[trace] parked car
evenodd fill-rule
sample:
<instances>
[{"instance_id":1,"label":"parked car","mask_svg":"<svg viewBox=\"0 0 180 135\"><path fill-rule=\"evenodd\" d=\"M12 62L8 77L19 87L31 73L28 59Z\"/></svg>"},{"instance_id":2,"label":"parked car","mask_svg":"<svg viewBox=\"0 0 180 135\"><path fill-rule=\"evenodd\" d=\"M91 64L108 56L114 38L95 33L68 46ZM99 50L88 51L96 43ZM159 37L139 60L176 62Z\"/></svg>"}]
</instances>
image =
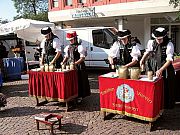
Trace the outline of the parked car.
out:
<instances>
[{"instance_id":1,"label":"parked car","mask_svg":"<svg viewBox=\"0 0 180 135\"><path fill-rule=\"evenodd\" d=\"M82 42L81 43L87 50L87 56L85 60L85 63L87 67L105 68L109 67L109 63L107 59L108 57L108 52L110 48L113 44L116 38L115 33L117 30L113 27L81 27L83 28L79 28L61 29L57 29L55 32L56 34L60 39L63 43L64 47L67 45L68 45L68 41L66 39L66 33L69 31L76 31L79 39L81 39Z\"/></svg>"}]
</instances>

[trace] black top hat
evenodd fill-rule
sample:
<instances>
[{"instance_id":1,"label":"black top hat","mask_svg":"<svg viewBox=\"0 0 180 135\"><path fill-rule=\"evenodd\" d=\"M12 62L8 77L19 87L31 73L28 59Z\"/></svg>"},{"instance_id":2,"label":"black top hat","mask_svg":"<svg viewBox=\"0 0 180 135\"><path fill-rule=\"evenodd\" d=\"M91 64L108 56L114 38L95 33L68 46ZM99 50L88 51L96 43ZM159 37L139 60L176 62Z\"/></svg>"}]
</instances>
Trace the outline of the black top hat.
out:
<instances>
[{"instance_id":1,"label":"black top hat","mask_svg":"<svg viewBox=\"0 0 180 135\"><path fill-rule=\"evenodd\" d=\"M131 34L130 30L127 29L125 30L118 31L116 35L118 36L118 38L122 39L127 37L131 35Z\"/></svg>"},{"instance_id":2,"label":"black top hat","mask_svg":"<svg viewBox=\"0 0 180 135\"><path fill-rule=\"evenodd\" d=\"M159 27L152 32L152 37L155 38L161 39L162 38L166 36L167 34L167 30L164 29L166 28L160 27Z\"/></svg>"},{"instance_id":3,"label":"black top hat","mask_svg":"<svg viewBox=\"0 0 180 135\"><path fill-rule=\"evenodd\" d=\"M46 35L50 33L51 31L52 33L52 31L50 27L45 27L41 29L41 34Z\"/></svg>"}]
</instances>

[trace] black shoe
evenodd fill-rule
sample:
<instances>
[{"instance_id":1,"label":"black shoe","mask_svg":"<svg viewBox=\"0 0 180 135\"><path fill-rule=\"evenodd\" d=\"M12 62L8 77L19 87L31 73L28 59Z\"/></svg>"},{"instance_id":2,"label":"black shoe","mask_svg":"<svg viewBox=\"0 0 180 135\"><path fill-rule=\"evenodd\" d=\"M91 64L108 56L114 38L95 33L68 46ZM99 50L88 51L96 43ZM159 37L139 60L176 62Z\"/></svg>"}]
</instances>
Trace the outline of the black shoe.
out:
<instances>
[{"instance_id":1,"label":"black shoe","mask_svg":"<svg viewBox=\"0 0 180 135\"><path fill-rule=\"evenodd\" d=\"M82 103L82 97L79 97L77 100L78 105L79 104Z\"/></svg>"}]
</instances>

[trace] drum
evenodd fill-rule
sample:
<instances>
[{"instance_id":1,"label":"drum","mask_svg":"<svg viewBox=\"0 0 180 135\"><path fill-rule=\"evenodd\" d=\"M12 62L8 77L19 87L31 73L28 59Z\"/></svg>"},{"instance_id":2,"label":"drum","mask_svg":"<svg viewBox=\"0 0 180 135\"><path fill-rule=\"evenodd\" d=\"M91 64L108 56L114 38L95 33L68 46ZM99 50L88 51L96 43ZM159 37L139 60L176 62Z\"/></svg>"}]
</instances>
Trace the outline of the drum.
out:
<instances>
[{"instance_id":1,"label":"drum","mask_svg":"<svg viewBox=\"0 0 180 135\"><path fill-rule=\"evenodd\" d=\"M119 66L118 69L119 78L129 79L128 78L128 73L129 75L128 68L123 66Z\"/></svg>"},{"instance_id":2,"label":"drum","mask_svg":"<svg viewBox=\"0 0 180 135\"><path fill-rule=\"evenodd\" d=\"M153 80L153 71L147 71L147 76L149 80Z\"/></svg>"},{"instance_id":3,"label":"drum","mask_svg":"<svg viewBox=\"0 0 180 135\"><path fill-rule=\"evenodd\" d=\"M49 70L49 65L47 64L43 65L46 66L44 68L45 72L48 72Z\"/></svg>"},{"instance_id":4,"label":"drum","mask_svg":"<svg viewBox=\"0 0 180 135\"><path fill-rule=\"evenodd\" d=\"M40 68L43 73L44 70L44 65L41 65Z\"/></svg>"},{"instance_id":5,"label":"drum","mask_svg":"<svg viewBox=\"0 0 180 135\"><path fill-rule=\"evenodd\" d=\"M70 63L70 70L74 70L75 68L75 67L74 63Z\"/></svg>"},{"instance_id":6,"label":"drum","mask_svg":"<svg viewBox=\"0 0 180 135\"><path fill-rule=\"evenodd\" d=\"M54 65L49 65L49 71L52 72L56 69L55 68Z\"/></svg>"},{"instance_id":7,"label":"drum","mask_svg":"<svg viewBox=\"0 0 180 135\"><path fill-rule=\"evenodd\" d=\"M131 79L135 79L135 80L139 79L141 72L141 71L139 67L131 67L130 70L130 77Z\"/></svg>"}]
</instances>

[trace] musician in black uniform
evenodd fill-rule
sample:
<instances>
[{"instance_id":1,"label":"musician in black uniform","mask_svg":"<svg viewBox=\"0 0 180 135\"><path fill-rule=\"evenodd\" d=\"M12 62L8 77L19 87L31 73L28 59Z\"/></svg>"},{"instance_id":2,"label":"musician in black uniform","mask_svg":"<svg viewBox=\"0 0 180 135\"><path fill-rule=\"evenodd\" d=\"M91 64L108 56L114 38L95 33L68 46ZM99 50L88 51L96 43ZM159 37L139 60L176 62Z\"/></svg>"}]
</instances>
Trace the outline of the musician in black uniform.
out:
<instances>
[{"instance_id":1,"label":"musician in black uniform","mask_svg":"<svg viewBox=\"0 0 180 135\"><path fill-rule=\"evenodd\" d=\"M86 48L83 47L77 37L76 31L70 31L72 32L68 32L66 36L66 39L69 40L70 44L65 47L64 52L65 53L63 61L61 64L69 64L74 63L76 69L78 73L78 102L81 102L82 98L83 98L90 95L91 94L90 89L90 87L87 73L86 72L85 59L86 55L87 57L87 52Z\"/></svg>"},{"instance_id":2,"label":"musician in black uniform","mask_svg":"<svg viewBox=\"0 0 180 135\"><path fill-rule=\"evenodd\" d=\"M138 66L138 60L141 55L141 53L139 47L138 48L137 44L131 44L131 32L128 30L117 31L117 41L115 42L114 43L110 49L110 50L108 54L108 59L111 65L119 65L127 67Z\"/></svg>"},{"instance_id":3,"label":"musician in black uniform","mask_svg":"<svg viewBox=\"0 0 180 135\"><path fill-rule=\"evenodd\" d=\"M141 56L143 56L145 49L143 45L141 44L140 40L136 37L132 37L131 39L131 43L133 46L137 45L141 53Z\"/></svg>"},{"instance_id":4,"label":"musician in black uniform","mask_svg":"<svg viewBox=\"0 0 180 135\"><path fill-rule=\"evenodd\" d=\"M140 61L140 66L147 65L145 66L147 70L152 70L157 77L159 77L163 76L164 82L164 105L165 109L170 109L174 107L175 101L174 89L175 87L175 74L174 69L172 65L173 59L174 48L173 44L169 38L168 38L166 29L161 27L159 27L153 31L152 36L155 39L153 40L149 40L148 42L146 51Z\"/></svg>"},{"instance_id":5,"label":"musician in black uniform","mask_svg":"<svg viewBox=\"0 0 180 135\"><path fill-rule=\"evenodd\" d=\"M53 65L51 64L55 65L56 68L60 68L60 64L63 58L62 57L62 45L58 37L52 33L52 31L50 27L46 27L41 29L41 35L42 33L45 37L45 39L41 42L42 54L41 60L40 64L42 65L44 64Z\"/></svg>"}]
</instances>

